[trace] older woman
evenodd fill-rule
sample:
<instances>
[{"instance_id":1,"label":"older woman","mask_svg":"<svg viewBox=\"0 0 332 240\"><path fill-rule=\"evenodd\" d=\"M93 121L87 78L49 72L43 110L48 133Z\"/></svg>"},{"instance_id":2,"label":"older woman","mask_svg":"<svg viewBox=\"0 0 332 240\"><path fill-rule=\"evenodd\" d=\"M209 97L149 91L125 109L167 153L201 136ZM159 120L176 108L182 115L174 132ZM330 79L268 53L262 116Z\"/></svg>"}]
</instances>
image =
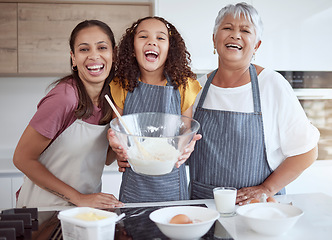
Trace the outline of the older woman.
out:
<instances>
[{"instance_id":1,"label":"older woman","mask_svg":"<svg viewBox=\"0 0 332 240\"><path fill-rule=\"evenodd\" d=\"M238 188L237 203L241 205L247 203L255 198L260 198L264 192L268 197L285 192L284 187L295 179L317 159L317 144L319 137L319 132L308 120L290 85L281 75L272 70L251 64L252 59L261 44L262 24L260 17L254 7L245 3L240 3L235 5L229 5L221 9L216 19L213 35L214 51L218 52L219 60L218 69L207 75L203 76L199 80L204 87L201 94L196 100L196 107L194 118L201 123L201 133L203 137L197 144L195 150L188 161L190 166L190 190L192 199L207 198L213 198L212 189L217 186L230 186Z\"/></svg>"}]
</instances>

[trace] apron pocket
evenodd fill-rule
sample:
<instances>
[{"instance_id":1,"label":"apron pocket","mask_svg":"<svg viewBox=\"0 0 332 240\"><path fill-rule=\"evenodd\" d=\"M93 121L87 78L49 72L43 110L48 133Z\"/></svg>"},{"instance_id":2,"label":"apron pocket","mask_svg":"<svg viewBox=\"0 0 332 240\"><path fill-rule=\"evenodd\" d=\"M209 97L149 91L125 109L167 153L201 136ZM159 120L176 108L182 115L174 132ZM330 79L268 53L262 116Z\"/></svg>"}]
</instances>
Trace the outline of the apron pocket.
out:
<instances>
[{"instance_id":1,"label":"apron pocket","mask_svg":"<svg viewBox=\"0 0 332 240\"><path fill-rule=\"evenodd\" d=\"M213 193L213 188L217 187L216 186L202 183L197 181L193 180L191 184L191 199L212 199L214 198Z\"/></svg>"}]
</instances>

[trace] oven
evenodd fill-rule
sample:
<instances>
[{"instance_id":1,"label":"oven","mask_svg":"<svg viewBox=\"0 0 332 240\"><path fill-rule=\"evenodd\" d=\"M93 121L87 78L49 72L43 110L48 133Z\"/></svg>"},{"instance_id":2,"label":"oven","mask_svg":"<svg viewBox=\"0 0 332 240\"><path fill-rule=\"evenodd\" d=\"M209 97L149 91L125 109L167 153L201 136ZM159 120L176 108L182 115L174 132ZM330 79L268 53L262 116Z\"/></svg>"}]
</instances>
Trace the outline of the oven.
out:
<instances>
[{"instance_id":1,"label":"oven","mask_svg":"<svg viewBox=\"0 0 332 240\"><path fill-rule=\"evenodd\" d=\"M321 136L318 145L318 160L332 160L332 72L326 71L277 71L280 73L290 82L307 116L314 126L315 126L319 129Z\"/></svg>"}]
</instances>

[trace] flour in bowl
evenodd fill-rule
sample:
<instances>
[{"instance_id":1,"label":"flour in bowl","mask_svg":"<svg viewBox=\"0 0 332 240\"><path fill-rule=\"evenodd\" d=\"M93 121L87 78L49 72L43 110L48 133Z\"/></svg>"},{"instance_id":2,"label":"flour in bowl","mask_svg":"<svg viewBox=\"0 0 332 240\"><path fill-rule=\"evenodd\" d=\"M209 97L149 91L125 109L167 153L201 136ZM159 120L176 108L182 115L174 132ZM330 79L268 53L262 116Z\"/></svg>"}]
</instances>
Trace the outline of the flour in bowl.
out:
<instances>
[{"instance_id":1,"label":"flour in bowl","mask_svg":"<svg viewBox=\"0 0 332 240\"><path fill-rule=\"evenodd\" d=\"M286 218L288 217L287 214L276 208L268 207L258 207L250 210L246 213L246 216L255 218L264 219L275 219Z\"/></svg>"},{"instance_id":2,"label":"flour in bowl","mask_svg":"<svg viewBox=\"0 0 332 240\"><path fill-rule=\"evenodd\" d=\"M166 138L146 138L144 142L140 142L141 146L148 154L145 154L140 151L135 144L127 149L127 153L129 158L128 160L132 167L135 172L148 175L159 175L166 174L172 171L173 167L177 160L180 155L180 151L170 144Z\"/></svg>"}]
</instances>

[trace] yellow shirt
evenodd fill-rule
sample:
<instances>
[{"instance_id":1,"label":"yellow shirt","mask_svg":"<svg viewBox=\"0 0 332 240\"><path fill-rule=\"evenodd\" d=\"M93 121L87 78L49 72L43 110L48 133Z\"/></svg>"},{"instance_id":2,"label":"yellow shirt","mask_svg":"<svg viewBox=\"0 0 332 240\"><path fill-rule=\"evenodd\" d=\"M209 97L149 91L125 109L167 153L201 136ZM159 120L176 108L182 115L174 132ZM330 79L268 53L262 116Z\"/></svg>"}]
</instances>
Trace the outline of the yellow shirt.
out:
<instances>
[{"instance_id":1,"label":"yellow shirt","mask_svg":"<svg viewBox=\"0 0 332 240\"><path fill-rule=\"evenodd\" d=\"M197 95L201 89L202 88L200 84L197 80L189 78L188 79L186 89L181 85L178 89L181 97L181 113L183 113L190 107L194 104ZM110 88L112 97L115 103L119 108L123 109L125 101L127 94L128 91L122 88L119 84L113 81L109 84ZM166 82L165 85L166 87Z\"/></svg>"}]
</instances>

